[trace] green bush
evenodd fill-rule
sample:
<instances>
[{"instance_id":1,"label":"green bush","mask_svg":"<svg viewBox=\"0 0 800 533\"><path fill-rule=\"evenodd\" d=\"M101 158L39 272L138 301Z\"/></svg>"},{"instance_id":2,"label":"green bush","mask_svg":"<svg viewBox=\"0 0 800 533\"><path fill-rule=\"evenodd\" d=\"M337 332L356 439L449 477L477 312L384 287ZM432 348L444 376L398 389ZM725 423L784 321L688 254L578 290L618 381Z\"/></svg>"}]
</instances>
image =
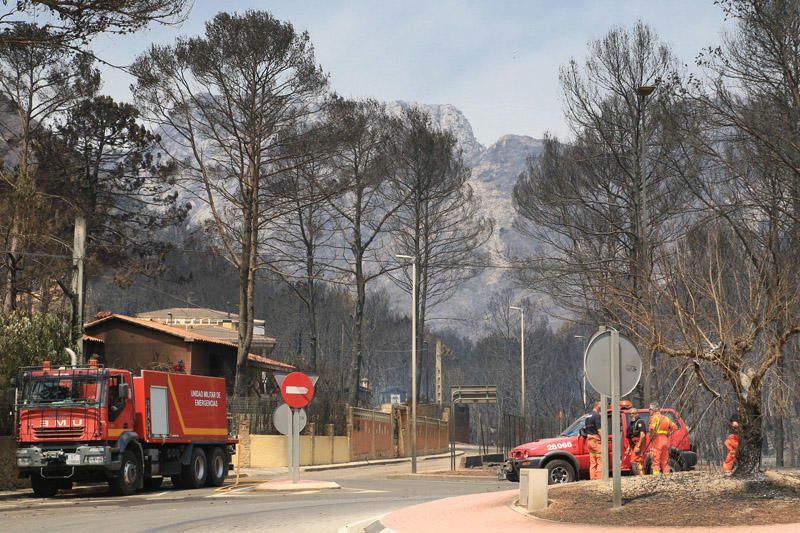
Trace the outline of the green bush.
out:
<instances>
[{"instance_id":1,"label":"green bush","mask_svg":"<svg viewBox=\"0 0 800 533\"><path fill-rule=\"evenodd\" d=\"M69 358L64 349L70 346L70 338L69 321L64 315L53 313L34 313L29 315L21 313L13 313L6 315L0 315L0 388L8 386L10 378L15 375L19 367L37 365L46 360L50 361L55 365L61 365L69 362Z\"/></svg>"}]
</instances>

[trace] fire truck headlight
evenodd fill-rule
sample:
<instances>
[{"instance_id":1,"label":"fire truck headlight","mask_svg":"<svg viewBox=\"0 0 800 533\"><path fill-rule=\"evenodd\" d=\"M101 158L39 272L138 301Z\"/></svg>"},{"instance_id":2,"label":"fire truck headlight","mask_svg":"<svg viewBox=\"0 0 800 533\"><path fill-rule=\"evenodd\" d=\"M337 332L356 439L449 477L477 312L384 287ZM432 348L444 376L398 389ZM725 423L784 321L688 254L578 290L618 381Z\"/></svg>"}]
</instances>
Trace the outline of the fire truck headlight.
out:
<instances>
[{"instance_id":1,"label":"fire truck headlight","mask_svg":"<svg viewBox=\"0 0 800 533\"><path fill-rule=\"evenodd\" d=\"M17 457L17 465L20 467L26 467L31 465L33 460L29 457Z\"/></svg>"}]
</instances>

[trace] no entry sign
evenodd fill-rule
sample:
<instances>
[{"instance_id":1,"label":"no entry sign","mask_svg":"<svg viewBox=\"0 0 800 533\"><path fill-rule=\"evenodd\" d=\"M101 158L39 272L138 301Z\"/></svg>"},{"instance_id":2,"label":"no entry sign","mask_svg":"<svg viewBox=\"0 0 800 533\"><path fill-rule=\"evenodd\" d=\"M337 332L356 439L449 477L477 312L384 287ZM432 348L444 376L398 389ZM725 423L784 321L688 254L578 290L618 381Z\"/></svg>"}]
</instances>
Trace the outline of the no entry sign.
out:
<instances>
[{"instance_id":1,"label":"no entry sign","mask_svg":"<svg viewBox=\"0 0 800 533\"><path fill-rule=\"evenodd\" d=\"M302 408L309 404L314 395L314 386L310 377L301 372L292 372L285 377L280 384L281 394L284 400L289 407L296 408Z\"/></svg>"}]
</instances>

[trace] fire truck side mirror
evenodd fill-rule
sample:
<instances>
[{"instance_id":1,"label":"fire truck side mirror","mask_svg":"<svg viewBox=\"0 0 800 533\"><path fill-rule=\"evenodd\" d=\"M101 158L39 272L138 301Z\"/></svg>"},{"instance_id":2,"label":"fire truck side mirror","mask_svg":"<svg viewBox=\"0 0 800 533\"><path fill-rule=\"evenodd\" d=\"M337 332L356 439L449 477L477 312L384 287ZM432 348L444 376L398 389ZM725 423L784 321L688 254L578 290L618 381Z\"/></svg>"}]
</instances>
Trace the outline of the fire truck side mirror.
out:
<instances>
[{"instance_id":1,"label":"fire truck side mirror","mask_svg":"<svg viewBox=\"0 0 800 533\"><path fill-rule=\"evenodd\" d=\"M16 376L14 376L10 378L10 385L12 388L16 388L18 385L18 380Z\"/></svg>"},{"instance_id":2,"label":"fire truck side mirror","mask_svg":"<svg viewBox=\"0 0 800 533\"><path fill-rule=\"evenodd\" d=\"M120 383L118 386L118 393L120 398L123 399L128 399L129 395L129 385L126 383Z\"/></svg>"}]
</instances>

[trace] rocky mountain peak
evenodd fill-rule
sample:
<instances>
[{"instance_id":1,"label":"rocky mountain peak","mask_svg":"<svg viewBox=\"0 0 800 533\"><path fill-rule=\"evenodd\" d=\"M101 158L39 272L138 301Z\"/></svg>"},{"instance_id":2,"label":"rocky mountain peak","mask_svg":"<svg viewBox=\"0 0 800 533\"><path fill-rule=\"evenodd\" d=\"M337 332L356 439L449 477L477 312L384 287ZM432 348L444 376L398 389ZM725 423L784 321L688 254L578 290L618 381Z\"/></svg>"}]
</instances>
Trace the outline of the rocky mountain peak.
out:
<instances>
[{"instance_id":1,"label":"rocky mountain peak","mask_svg":"<svg viewBox=\"0 0 800 533\"><path fill-rule=\"evenodd\" d=\"M393 114L399 115L408 108L414 108L423 110L430 116L433 124L444 130L450 131L455 136L465 155L465 160L470 161L479 156L486 149L475 138L471 124L460 110L451 104L425 104L414 102L398 101L386 103L387 111Z\"/></svg>"}]
</instances>

